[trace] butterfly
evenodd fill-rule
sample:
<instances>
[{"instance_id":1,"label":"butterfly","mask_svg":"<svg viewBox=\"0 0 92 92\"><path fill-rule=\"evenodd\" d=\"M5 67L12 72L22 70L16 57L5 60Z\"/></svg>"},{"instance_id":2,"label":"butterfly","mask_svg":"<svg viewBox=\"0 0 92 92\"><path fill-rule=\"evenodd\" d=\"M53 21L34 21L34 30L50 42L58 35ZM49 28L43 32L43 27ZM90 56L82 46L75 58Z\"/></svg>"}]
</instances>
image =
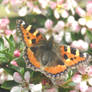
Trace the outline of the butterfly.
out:
<instances>
[{"instance_id":1,"label":"butterfly","mask_svg":"<svg viewBox=\"0 0 92 92\"><path fill-rule=\"evenodd\" d=\"M22 35L22 39L24 42L26 47L24 51L25 55L24 54L25 62L26 60L28 66L35 71L39 71L48 77L52 79L61 79L65 78L66 71L68 71L70 69L79 67L79 66L84 64L84 65L89 62L91 57L86 53L84 53L75 48L68 46L64 45L60 45L55 42L52 36L48 41L43 34L42 34L36 29L31 25L28 24L24 21L20 19L18 20L17 21L17 29Z\"/></svg>"}]
</instances>

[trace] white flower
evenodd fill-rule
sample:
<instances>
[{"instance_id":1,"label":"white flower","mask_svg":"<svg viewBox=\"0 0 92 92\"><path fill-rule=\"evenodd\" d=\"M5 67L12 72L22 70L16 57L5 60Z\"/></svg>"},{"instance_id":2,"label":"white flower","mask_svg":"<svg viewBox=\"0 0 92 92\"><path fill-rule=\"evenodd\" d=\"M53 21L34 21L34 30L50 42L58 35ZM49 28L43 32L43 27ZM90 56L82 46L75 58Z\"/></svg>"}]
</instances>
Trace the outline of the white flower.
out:
<instances>
[{"instance_id":1,"label":"white flower","mask_svg":"<svg viewBox=\"0 0 92 92\"><path fill-rule=\"evenodd\" d=\"M67 22L70 24L74 22L75 20L73 16L69 16Z\"/></svg>"},{"instance_id":2,"label":"white flower","mask_svg":"<svg viewBox=\"0 0 92 92\"><path fill-rule=\"evenodd\" d=\"M81 30L81 34L83 35L86 34L86 27L83 27Z\"/></svg>"},{"instance_id":3,"label":"white flower","mask_svg":"<svg viewBox=\"0 0 92 92\"><path fill-rule=\"evenodd\" d=\"M3 68L0 68L0 84L2 84L7 80L13 80L12 76L6 73Z\"/></svg>"},{"instance_id":4,"label":"white flower","mask_svg":"<svg viewBox=\"0 0 92 92\"><path fill-rule=\"evenodd\" d=\"M59 20L60 16L57 10L54 10L54 15L57 20L58 18Z\"/></svg>"},{"instance_id":5,"label":"white flower","mask_svg":"<svg viewBox=\"0 0 92 92\"><path fill-rule=\"evenodd\" d=\"M51 29L53 25L53 21L49 19L47 19L45 23L45 28L50 29Z\"/></svg>"},{"instance_id":6,"label":"white flower","mask_svg":"<svg viewBox=\"0 0 92 92\"><path fill-rule=\"evenodd\" d=\"M87 50L88 48L88 43L82 40L77 40L79 41L73 41L71 45L72 47L77 48L83 50Z\"/></svg>"},{"instance_id":7,"label":"white flower","mask_svg":"<svg viewBox=\"0 0 92 92\"><path fill-rule=\"evenodd\" d=\"M55 42L60 43L64 35L64 31L59 31L58 34L53 33L53 35Z\"/></svg>"},{"instance_id":8,"label":"white flower","mask_svg":"<svg viewBox=\"0 0 92 92\"><path fill-rule=\"evenodd\" d=\"M24 75L24 78L22 78L22 76L17 72L14 73L13 77L16 82L20 84L19 86L14 86L11 90L10 92L30 92L28 91L35 92L41 92L42 88L42 84L36 84L38 85L30 84L30 72L28 71L26 71Z\"/></svg>"},{"instance_id":9,"label":"white flower","mask_svg":"<svg viewBox=\"0 0 92 92\"><path fill-rule=\"evenodd\" d=\"M65 39L67 43L68 41L68 43L72 41L71 37L71 33L70 32L66 32L65 35Z\"/></svg>"},{"instance_id":10,"label":"white flower","mask_svg":"<svg viewBox=\"0 0 92 92\"><path fill-rule=\"evenodd\" d=\"M80 84L80 88L81 92L86 92L88 88L87 82L86 81L82 81Z\"/></svg>"},{"instance_id":11,"label":"white flower","mask_svg":"<svg viewBox=\"0 0 92 92\"><path fill-rule=\"evenodd\" d=\"M60 31L64 28L65 24L64 22L60 20L61 21L58 21L56 25L55 25L53 29L55 32L59 32Z\"/></svg>"},{"instance_id":12,"label":"white flower","mask_svg":"<svg viewBox=\"0 0 92 92\"><path fill-rule=\"evenodd\" d=\"M37 7L34 7L33 10L33 12L37 14L41 14L41 10Z\"/></svg>"},{"instance_id":13,"label":"white flower","mask_svg":"<svg viewBox=\"0 0 92 92\"><path fill-rule=\"evenodd\" d=\"M27 13L27 7L22 7L18 12L19 16L25 16Z\"/></svg>"},{"instance_id":14,"label":"white flower","mask_svg":"<svg viewBox=\"0 0 92 92\"><path fill-rule=\"evenodd\" d=\"M49 0L38 0L41 5L42 8L46 8L48 5Z\"/></svg>"},{"instance_id":15,"label":"white flower","mask_svg":"<svg viewBox=\"0 0 92 92\"><path fill-rule=\"evenodd\" d=\"M41 84L33 85L35 84L31 85L30 86L31 92L42 92L42 84L40 83Z\"/></svg>"},{"instance_id":16,"label":"white flower","mask_svg":"<svg viewBox=\"0 0 92 92\"><path fill-rule=\"evenodd\" d=\"M69 14L68 13L66 10L62 10L61 15L63 18L67 18Z\"/></svg>"},{"instance_id":17,"label":"white flower","mask_svg":"<svg viewBox=\"0 0 92 92\"><path fill-rule=\"evenodd\" d=\"M88 20L90 21L87 21L86 26L91 29L92 29L92 20Z\"/></svg>"},{"instance_id":18,"label":"white flower","mask_svg":"<svg viewBox=\"0 0 92 92\"><path fill-rule=\"evenodd\" d=\"M84 26L85 24L86 26L86 19L84 18L80 18L78 21L80 25Z\"/></svg>"}]
</instances>

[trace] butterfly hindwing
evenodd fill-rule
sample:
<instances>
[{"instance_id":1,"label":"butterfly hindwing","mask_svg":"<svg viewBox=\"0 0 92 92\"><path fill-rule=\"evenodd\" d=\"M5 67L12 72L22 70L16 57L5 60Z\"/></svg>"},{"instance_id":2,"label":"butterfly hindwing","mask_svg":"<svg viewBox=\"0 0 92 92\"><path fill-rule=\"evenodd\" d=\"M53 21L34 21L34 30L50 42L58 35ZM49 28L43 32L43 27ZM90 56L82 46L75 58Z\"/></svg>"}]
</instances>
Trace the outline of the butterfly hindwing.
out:
<instances>
[{"instance_id":1,"label":"butterfly hindwing","mask_svg":"<svg viewBox=\"0 0 92 92\"><path fill-rule=\"evenodd\" d=\"M75 65L79 65L78 64L83 62L83 63L88 61L89 57L90 58L88 54L86 53L84 53L75 48L68 46L61 46L61 50L60 48L61 52L61 54L63 61L67 67L75 66L76 67Z\"/></svg>"}]
</instances>

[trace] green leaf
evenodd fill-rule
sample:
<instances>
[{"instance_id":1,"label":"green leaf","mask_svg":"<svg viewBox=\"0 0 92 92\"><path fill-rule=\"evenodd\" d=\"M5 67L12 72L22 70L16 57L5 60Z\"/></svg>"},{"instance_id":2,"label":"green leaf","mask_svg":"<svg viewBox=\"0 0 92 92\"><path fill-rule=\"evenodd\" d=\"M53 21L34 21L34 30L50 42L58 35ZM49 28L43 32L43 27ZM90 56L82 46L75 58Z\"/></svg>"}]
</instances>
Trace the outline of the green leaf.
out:
<instances>
[{"instance_id":1,"label":"green leaf","mask_svg":"<svg viewBox=\"0 0 92 92\"><path fill-rule=\"evenodd\" d=\"M8 38L5 39L8 41L10 47L10 51L13 52L15 48L15 44L13 36L11 35L8 40Z\"/></svg>"},{"instance_id":2,"label":"green leaf","mask_svg":"<svg viewBox=\"0 0 92 92\"><path fill-rule=\"evenodd\" d=\"M4 42L2 38L0 38L0 51L4 49Z\"/></svg>"},{"instance_id":3,"label":"green leaf","mask_svg":"<svg viewBox=\"0 0 92 92\"><path fill-rule=\"evenodd\" d=\"M4 70L8 73L12 75L13 75L14 71L15 73L16 71L10 67L4 67Z\"/></svg>"},{"instance_id":4,"label":"green leaf","mask_svg":"<svg viewBox=\"0 0 92 92\"><path fill-rule=\"evenodd\" d=\"M87 29L86 33L89 39L92 41L92 32L88 30Z\"/></svg>"},{"instance_id":5,"label":"green leaf","mask_svg":"<svg viewBox=\"0 0 92 92\"><path fill-rule=\"evenodd\" d=\"M1 88L8 89L9 90L13 87L19 85L19 84L12 80L13 81L5 81L1 86Z\"/></svg>"},{"instance_id":6,"label":"green leaf","mask_svg":"<svg viewBox=\"0 0 92 92\"><path fill-rule=\"evenodd\" d=\"M25 70L24 68L20 68L19 74L20 73L23 77Z\"/></svg>"},{"instance_id":7,"label":"green leaf","mask_svg":"<svg viewBox=\"0 0 92 92\"><path fill-rule=\"evenodd\" d=\"M61 88L61 86L58 90L58 92L71 92L69 91L73 89L71 87L69 88Z\"/></svg>"},{"instance_id":8,"label":"green leaf","mask_svg":"<svg viewBox=\"0 0 92 92\"><path fill-rule=\"evenodd\" d=\"M71 33L72 40L75 40L84 39L83 34L82 36L80 32L76 33L72 32Z\"/></svg>"},{"instance_id":9,"label":"green leaf","mask_svg":"<svg viewBox=\"0 0 92 92\"><path fill-rule=\"evenodd\" d=\"M72 86L76 86L76 83L72 82L71 82L67 85Z\"/></svg>"}]
</instances>

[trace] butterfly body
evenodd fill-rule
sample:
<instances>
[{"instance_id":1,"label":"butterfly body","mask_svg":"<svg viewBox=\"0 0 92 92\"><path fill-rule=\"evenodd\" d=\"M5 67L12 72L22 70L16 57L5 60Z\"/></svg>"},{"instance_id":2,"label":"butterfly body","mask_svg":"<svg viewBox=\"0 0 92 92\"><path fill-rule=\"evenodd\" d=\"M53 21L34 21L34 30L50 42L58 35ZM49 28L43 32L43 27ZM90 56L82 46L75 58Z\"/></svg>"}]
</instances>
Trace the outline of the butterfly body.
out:
<instances>
[{"instance_id":1,"label":"butterfly body","mask_svg":"<svg viewBox=\"0 0 92 92\"><path fill-rule=\"evenodd\" d=\"M39 71L45 74L46 76L51 78L52 79L62 79L64 78L66 74L65 72L68 71L69 68L76 68L76 67L84 64L90 61L91 56L85 53L82 53L82 52L75 48L69 47L71 46L60 45L55 42L54 41L52 36L48 41L40 32L39 34L39 31L33 28L32 25L27 25L24 21L20 20L18 20L17 23L17 29L21 32L22 36L22 38L24 41L26 46L24 58L25 56L26 60L26 61L28 65L31 68L36 71Z\"/></svg>"}]
</instances>

